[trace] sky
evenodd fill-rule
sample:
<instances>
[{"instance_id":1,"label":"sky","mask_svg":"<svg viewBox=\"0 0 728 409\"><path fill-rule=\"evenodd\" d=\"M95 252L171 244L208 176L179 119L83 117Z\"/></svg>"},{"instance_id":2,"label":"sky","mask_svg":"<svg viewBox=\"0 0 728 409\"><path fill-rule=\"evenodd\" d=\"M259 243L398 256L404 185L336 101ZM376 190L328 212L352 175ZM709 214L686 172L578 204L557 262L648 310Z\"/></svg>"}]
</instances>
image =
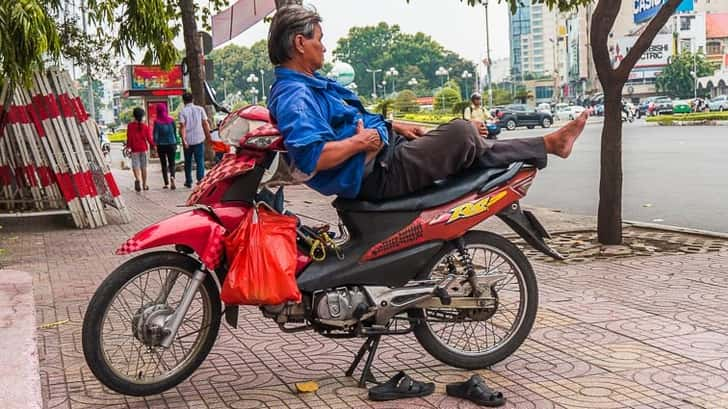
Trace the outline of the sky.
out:
<instances>
[{"instance_id":1,"label":"sky","mask_svg":"<svg viewBox=\"0 0 728 409\"><path fill-rule=\"evenodd\" d=\"M402 32L411 33L424 32L448 49L456 52L466 59L478 63L486 56L485 10L483 6L472 7L457 0L410 0L409 4L404 0L309 0L303 2L315 7L323 19L324 43L327 48L327 60L331 61L331 54L339 38L346 36L351 27L373 25L383 21L391 25L396 24L400 26ZM489 7L491 59L508 58L508 12L506 4L491 0ZM260 22L228 43L248 46L267 37L268 24Z\"/></svg>"}]
</instances>

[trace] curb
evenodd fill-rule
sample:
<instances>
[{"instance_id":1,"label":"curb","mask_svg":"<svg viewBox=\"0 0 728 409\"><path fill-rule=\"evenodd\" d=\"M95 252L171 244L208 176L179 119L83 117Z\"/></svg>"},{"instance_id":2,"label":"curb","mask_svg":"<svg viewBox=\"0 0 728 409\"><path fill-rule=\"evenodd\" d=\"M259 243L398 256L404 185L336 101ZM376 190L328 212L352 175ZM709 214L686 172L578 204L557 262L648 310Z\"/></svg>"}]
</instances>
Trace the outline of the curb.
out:
<instances>
[{"instance_id":1,"label":"curb","mask_svg":"<svg viewBox=\"0 0 728 409\"><path fill-rule=\"evenodd\" d=\"M644 222L624 220L623 224L636 227L657 230L661 230L673 232L697 235L728 240L728 233L715 232L711 231L691 228L676 226Z\"/></svg>"},{"instance_id":2,"label":"curb","mask_svg":"<svg viewBox=\"0 0 728 409\"><path fill-rule=\"evenodd\" d=\"M41 409L43 405L41 391L39 365L37 347L37 332L36 315L32 282L32 276L28 273L13 270L1 269L0 274L1 279L0 286L0 351L5 352L0 355L0 406L4 409Z\"/></svg>"}]
</instances>

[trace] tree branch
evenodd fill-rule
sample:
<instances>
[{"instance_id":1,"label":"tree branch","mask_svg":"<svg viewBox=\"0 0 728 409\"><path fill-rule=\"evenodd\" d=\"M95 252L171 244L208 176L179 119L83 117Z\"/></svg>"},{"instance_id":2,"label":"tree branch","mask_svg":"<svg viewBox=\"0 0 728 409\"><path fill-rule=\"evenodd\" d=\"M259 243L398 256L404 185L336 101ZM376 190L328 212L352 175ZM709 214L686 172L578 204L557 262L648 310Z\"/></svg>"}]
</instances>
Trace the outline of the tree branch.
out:
<instances>
[{"instance_id":1,"label":"tree branch","mask_svg":"<svg viewBox=\"0 0 728 409\"><path fill-rule=\"evenodd\" d=\"M647 49L651 44L655 37L678 7L682 0L668 0L659 11L655 17L651 20L646 28L637 40L626 56L615 71L616 76L620 79L626 81L630 72Z\"/></svg>"},{"instance_id":2,"label":"tree branch","mask_svg":"<svg viewBox=\"0 0 728 409\"><path fill-rule=\"evenodd\" d=\"M608 38L621 7L622 0L616 0L612 1L599 1L592 15L592 25L590 35L593 57L600 82L605 90L613 83L615 72L611 65L611 61L608 46Z\"/></svg>"}]
</instances>

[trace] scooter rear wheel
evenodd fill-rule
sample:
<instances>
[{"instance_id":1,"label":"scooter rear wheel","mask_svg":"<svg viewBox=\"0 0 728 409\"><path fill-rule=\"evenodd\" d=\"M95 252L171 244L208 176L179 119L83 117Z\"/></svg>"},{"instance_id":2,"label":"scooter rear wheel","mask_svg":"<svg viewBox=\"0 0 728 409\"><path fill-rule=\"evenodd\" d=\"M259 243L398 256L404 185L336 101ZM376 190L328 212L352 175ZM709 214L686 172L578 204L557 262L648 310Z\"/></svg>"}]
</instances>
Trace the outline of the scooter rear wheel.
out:
<instances>
[{"instance_id":1,"label":"scooter rear wheel","mask_svg":"<svg viewBox=\"0 0 728 409\"><path fill-rule=\"evenodd\" d=\"M532 268L524 254L513 244L505 238L489 232L471 231L464 236L466 252L470 255L477 277L499 274L506 275L493 288L491 295L497 297L496 307L481 310L446 308L410 310L409 317L421 319L414 329L414 334L422 346L435 358L449 365L466 369L478 369L485 368L503 360L515 352L527 337L534 323L538 306L538 291L536 278ZM417 279L443 278L455 271L455 275L466 275L456 249L446 249L438 256L433 268ZM460 288L464 295L472 294L472 289Z\"/></svg>"},{"instance_id":2,"label":"scooter rear wheel","mask_svg":"<svg viewBox=\"0 0 728 409\"><path fill-rule=\"evenodd\" d=\"M82 341L85 360L93 373L104 385L117 392L128 395L143 396L158 394L175 386L186 379L204 360L215 342L220 325L221 307L218 290L212 278L207 276L198 288L180 327L169 348L160 346L160 325L176 310L196 271L200 266L199 262L183 254L165 251L143 254L128 261L114 270L99 287L90 302L83 321Z\"/></svg>"}]
</instances>

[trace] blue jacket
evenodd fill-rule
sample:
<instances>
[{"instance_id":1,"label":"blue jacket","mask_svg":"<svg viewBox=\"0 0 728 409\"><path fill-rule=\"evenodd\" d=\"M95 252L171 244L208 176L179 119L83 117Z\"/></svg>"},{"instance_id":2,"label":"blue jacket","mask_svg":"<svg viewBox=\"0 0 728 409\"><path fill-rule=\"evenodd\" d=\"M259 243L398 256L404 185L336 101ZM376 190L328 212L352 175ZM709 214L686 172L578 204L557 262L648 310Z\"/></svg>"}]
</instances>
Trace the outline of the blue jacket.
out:
<instances>
[{"instance_id":1,"label":"blue jacket","mask_svg":"<svg viewBox=\"0 0 728 409\"><path fill-rule=\"evenodd\" d=\"M388 130L384 117L367 112L356 95L333 80L324 77L317 73L312 77L287 68L277 67L275 71L276 80L271 89L268 106L272 118L282 133L289 158L297 169L309 175L314 172L325 143L342 140L354 136L358 119L363 119L365 128L376 128L384 144L388 144ZM361 187L364 171L365 153L361 152L334 168L318 172L306 183L312 188L325 195L338 195L345 198L353 198L357 196Z\"/></svg>"},{"instance_id":2,"label":"blue jacket","mask_svg":"<svg viewBox=\"0 0 728 409\"><path fill-rule=\"evenodd\" d=\"M176 129L174 121L168 124L163 124L155 121L153 131L153 139L155 145L177 145L176 134Z\"/></svg>"}]
</instances>

